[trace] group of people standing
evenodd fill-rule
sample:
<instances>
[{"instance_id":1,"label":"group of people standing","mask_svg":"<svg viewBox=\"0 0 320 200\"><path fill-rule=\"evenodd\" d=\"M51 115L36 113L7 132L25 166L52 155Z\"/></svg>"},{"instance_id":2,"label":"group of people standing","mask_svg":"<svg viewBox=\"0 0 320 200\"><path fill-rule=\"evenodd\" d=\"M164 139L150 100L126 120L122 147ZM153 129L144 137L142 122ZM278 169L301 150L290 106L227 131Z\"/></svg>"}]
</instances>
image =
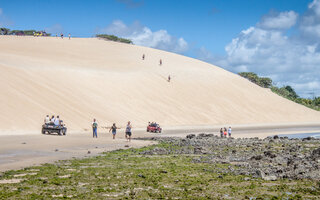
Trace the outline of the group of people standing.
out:
<instances>
[{"instance_id":1,"label":"group of people standing","mask_svg":"<svg viewBox=\"0 0 320 200\"><path fill-rule=\"evenodd\" d=\"M221 128L220 131L220 135L221 137L225 137L226 139L227 135L230 137L231 137L232 130L230 126L228 129L228 131L226 127L223 128Z\"/></svg>"},{"instance_id":2,"label":"group of people standing","mask_svg":"<svg viewBox=\"0 0 320 200\"><path fill-rule=\"evenodd\" d=\"M125 135L126 139L130 142L131 141L132 131L132 126L130 121L129 120L126 126ZM97 119L93 119L92 125L93 131L93 138L96 137L97 139L97 132L98 124L96 120ZM109 133L112 132L113 138L114 140L115 138L117 133L117 129L121 129L116 126L116 123L112 123L114 124L110 127L109 132Z\"/></svg>"},{"instance_id":3,"label":"group of people standing","mask_svg":"<svg viewBox=\"0 0 320 200\"><path fill-rule=\"evenodd\" d=\"M56 125L54 126L59 126L61 123L61 121L58 115L56 118L53 114L51 118L50 119L49 115L46 115L45 120L44 118L44 123L48 125L49 124Z\"/></svg>"}]
</instances>

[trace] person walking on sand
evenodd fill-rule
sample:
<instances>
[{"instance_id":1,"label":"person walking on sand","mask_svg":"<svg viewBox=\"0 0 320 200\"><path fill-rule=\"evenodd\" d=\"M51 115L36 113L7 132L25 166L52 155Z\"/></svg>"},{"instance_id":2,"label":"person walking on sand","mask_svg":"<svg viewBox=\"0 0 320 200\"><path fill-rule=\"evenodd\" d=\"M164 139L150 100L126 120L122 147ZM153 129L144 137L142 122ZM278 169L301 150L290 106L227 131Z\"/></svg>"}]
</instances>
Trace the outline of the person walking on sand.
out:
<instances>
[{"instance_id":1,"label":"person walking on sand","mask_svg":"<svg viewBox=\"0 0 320 200\"><path fill-rule=\"evenodd\" d=\"M63 34L63 33L60 34L61 38L62 40L64 35Z\"/></svg>"},{"instance_id":2,"label":"person walking on sand","mask_svg":"<svg viewBox=\"0 0 320 200\"><path fill-rule=\"evenodd\" d=\"M71 34L69 32L68 37L70 41L71 38Z\"/></svg>"},{"instance_id":3,"label":"person walking on sand","mask_svg":"<svg viewBox=\"0 0 320 200\"><path fill-rule=\"evenodd\" d=\"M171 78L169 74L168 78L168 82L170 82Z\"/></svg>"},{"instance_id":4,"label":"person walking on sand","mask_svg":"<svg viewBox=\"0 0 320 200\"><path fill-rule=\"evenodd\" d=\"M111 128L110 127L109 134L111 130L112 131L113 139L115 139L116 133L116 129L120 129L118 128L117 128L115 123L114 122Z\"/></svg>"},{"instance_id":5,"label":"person walking on sand","mask_svg":"<svg viewBox=\"0 0 320 200\"><path fill-rule=\"evenodd\" d=\"M125 136L128 142L129 141L130 143L131 139L132 133L131 131L132 127L130 121L128 121L126 128Z\"/></svg>"},{"instance_id":6,"label":"person walking on sand","mask_svg":"<svg viewBox=\"0 0 320 200\"><path fill-rule=\"evenodd\" d=\"M227 130L225 126L224 128L224 136L226 139L227 135Z\"/></svg>"},{"instance_id":7,"label":"person walking on sand","mask_svg":"<svg viewBox=\"0 0 320 200\"><path fill-rule=\"evenodd\" d=\"M223 128L220 129L220 135L222 139L223 136Z\"/></svg>"},{"instance_id":8,"label":"person walking on sand","mask_svg":"<svg viewBox=\"0 0 320 200\"><path fill-rule=\"evenodd\" d=\"M159 64L161 67L162 63L162 59L160 59Z\"/></svg>"},{"instance_id":9,"label":"person walking on sand","mask_svg":"<svg viewBox=\"0 0 320 200\"><path fill-rule=\"evenodd\" d=\"M142 55L142 60L146 59L145 58L145 54Z\"/></svg>"},{"instance_id":10,"label":"person walking on sand","mask_svg":"<svg viewBox=\"0 0 320 200\"><path fill-rule=\"evenodd\" d=\"M97 139L97 132L98 122L97 124L96 119L93 119L92 125L93 131L93 138L96 137Z\"/></svg>"},{"instance_id":11,"label":"person walking on sand","mask_svg":"<svg viewBox=\"0 0 320 200\"><path fill-rule=\"evenodd\" d=\"M230 126L228 129L228 136L231 137L231 134L232 130Z\"/></svg>"}]
</instances>

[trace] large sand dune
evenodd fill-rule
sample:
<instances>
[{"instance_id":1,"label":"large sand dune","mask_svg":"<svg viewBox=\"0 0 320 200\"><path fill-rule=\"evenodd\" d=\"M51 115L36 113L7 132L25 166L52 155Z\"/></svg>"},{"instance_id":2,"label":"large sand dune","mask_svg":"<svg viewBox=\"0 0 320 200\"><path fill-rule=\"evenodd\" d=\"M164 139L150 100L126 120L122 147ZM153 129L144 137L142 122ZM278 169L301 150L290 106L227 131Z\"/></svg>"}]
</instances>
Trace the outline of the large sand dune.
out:
<instances>
[{"instance_id":1,"label":"large sand dune","mask_svg":"<svg viewBox=\"0 0 320 200\"><path fill-rule=\"evenodd\" d=\"M167 52L143 47L95 39L74 38L70 40L51 37L44 38L5 36L0 36L0 131L32 131L39 130L46 114L58 114L63 118L69 129L76 130L89 129L92 118L96 117L101 126L109 125L113 122L123 126L130 119L135 127L144 127L148 121L156 121L165 126L236 124L306 123L320 122L320 112L315 111L287 100L234 74L212 65L201 61ZM168 74L172 77L172 82L167 82ZM159 67L159 59L163 59L163 65ZM146 60L141 60L142 54L146 54Z\"/></svg>"}]
</instances>

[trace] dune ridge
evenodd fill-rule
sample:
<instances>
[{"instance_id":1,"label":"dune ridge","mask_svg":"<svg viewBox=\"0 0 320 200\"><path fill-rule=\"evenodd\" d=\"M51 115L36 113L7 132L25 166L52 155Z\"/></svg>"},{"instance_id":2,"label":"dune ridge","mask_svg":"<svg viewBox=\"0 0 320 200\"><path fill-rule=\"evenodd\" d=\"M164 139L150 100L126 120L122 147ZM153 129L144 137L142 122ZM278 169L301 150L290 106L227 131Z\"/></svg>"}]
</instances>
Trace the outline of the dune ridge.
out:
<instances>
[{"instance_id":1,"label":"dune ridge","mask_svg":"<svg viewBox=\"0 0 320 200\"><path fill-rule=\"evenodd\" d=\"M52 37L28 37L0 36L0 131L39 131L45 114L59 114L70 129L75 131L89 129L93 118L97 118L100 126L109 126L114 122L123 127L128 120L132 121L134 127L144 127L148 121L155 121L164 126L170 126L236 124L311 123L320 123L320 112L312 110L283 98L266 89L260 87L239 76L213 65L194 59L168 52L144 47L101 40L94 38L72 38L71 40ZM146 59L142 61L142 54L146 54ZM166 79L170 75L172 79L170 83ZM164 65L158 65L161 58Z\"/></svg>"}]
</instances>

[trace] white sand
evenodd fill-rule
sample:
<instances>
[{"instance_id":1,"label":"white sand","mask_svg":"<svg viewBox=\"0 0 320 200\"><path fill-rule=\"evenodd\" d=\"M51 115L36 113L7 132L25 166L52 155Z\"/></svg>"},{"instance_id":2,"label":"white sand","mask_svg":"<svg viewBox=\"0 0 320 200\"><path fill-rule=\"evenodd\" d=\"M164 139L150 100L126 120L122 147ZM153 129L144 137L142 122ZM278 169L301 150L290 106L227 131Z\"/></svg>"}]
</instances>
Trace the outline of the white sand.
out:
<instances>
[{"instance_id":1,"label":"white sand","mask_svg":"<svg viewBox=\"0 0 320 200\"><path fill-rule=\"evenodd\" d=\"M59 114L67 125L70 131L77 131L90 130L91 120L95 117L102 126L109 126L114 122L123 127L128 120L132 121L134 127L144 127L148 121L155 121L166 127L177 126L213 125L246 124L272 124L276 123L289 124L320 123L320 112L315 111L287 100L236 75L213 65L197 60L179 55L158 50L137 46L99 40L94 38L63 39L51 37L45 38L6 36L0 36L0 134L23 133L40 133L40 127L46 114ZM172 77L170 84L166 81L168 74ZM141 60L142 54L146 54L146 60ZM163 61L163 65L159 66L160 57Z\"/></svg>"}]
</instances>

